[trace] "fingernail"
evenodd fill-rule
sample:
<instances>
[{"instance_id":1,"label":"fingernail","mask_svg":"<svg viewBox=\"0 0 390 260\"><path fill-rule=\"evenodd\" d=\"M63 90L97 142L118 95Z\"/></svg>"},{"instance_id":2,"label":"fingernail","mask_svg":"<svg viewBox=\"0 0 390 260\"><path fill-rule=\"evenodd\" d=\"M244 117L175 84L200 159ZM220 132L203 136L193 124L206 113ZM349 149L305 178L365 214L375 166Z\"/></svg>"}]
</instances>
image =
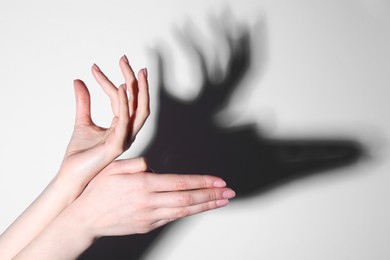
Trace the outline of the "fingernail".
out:
<instances>
[{"instance_id":1,"label":"fingernail","mask_svg":"<svg viewBox=\"0 0 390 260\"><path fill-rule=\"evenodd\" d=\"M143 75L144 73L145 78L148 78L148 73L147 68L144 68L143 71Z\"/></svg>"},{"instance_id":2,"label":"fingernail","mask_svg":"<svg viewBox=\"0 0 390 260\"><path fill-rule=\"evenodd\" d=\"M229 200L228 199L224 199L222 200L217 200L216 203L217 207L221 207L226 206L229 202Z\"/></svg>"},{"instance_id":3,"label":"fingernail","mask_svg":"<svg viewBox=\"0 0 390 260\"><path fill-rule=\"evenodd\" d=\"M222 180L218 180L214 182L213 185L215 187L221 187L219 188L224 187L226 186L226 182Z\"/></svg>"},{"instance_id":4,"label":"fingernail","mask_svg":"<svg viewBox=\"0 0 390 260\"><path fill-rule=\"evenodd\" d=\"M223 198L228 199L234 198L236 194L234 191L229 189L229 190L224 191L223 194Z\"/></svg>"},{"instance_id":5,"label":"fingernail","mask_svg":"<svg viewBox=\"0 0 390 260\"><path fill-rule=\"evenodd\" d=\"M95 64L92 65L94 66L92 66L94 70L98 71L99 73L101 71L99 67Z\"/></svg>"},{"instance_id":6,"label":"fingernail","mask_svg":"<svg viewBox=\"0 0 390 260\"><path fill-rule=\"evenodd\" d=\"M126 55L122 55L124 56L122 57L124 61L128 64L129 64L129 63L128 59Z\"/></svg>"}]
</instances>

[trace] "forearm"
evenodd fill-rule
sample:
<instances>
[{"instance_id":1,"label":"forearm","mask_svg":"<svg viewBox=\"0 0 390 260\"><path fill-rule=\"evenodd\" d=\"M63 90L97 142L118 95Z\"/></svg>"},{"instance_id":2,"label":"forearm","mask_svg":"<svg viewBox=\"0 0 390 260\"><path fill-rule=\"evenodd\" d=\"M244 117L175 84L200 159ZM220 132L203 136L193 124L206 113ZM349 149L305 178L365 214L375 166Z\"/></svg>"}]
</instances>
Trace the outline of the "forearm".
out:
<instances>
[{"instance_id":1,"label":"forearm","mask_svg":"<svg viewBox=\"0 0 390 260\"><path fill-rule=\"evenodd\" d=\"M30 243L13 259L33 259L48 260L55 259L62 260L75 259L92 244L95 238L91 231L89 228L88 221L80 215L81 210L77 210L72 204L65 209Z\"/></svg>"},{"instance_id":2,"label":"forearm","mask_svg":"<svg viewBox=\"0 0 390 260\"><path fill-rule=\"evenodd\" d=\"M0 259L10 259L23 249L28 244L51 222L57 217L62 210L74 200L82 192L82 187L71 181L62 177L59 173L50 183L34 202L28 207L0 237Z\"/></svg>"}]
</instances>

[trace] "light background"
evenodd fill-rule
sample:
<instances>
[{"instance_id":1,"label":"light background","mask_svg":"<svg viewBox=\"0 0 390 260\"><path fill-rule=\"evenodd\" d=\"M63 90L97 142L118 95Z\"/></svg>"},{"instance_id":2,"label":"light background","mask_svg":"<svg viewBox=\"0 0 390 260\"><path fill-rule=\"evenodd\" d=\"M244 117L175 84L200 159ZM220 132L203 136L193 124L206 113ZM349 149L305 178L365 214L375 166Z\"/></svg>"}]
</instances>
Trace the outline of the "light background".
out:
<instances>
[{"instance_id":1,"label":"light background","mask_svg":"<svg viewBox=\"0 0 390 260\"><path fill-rule=\"evenodd\" d=\"M56 173L72 130L74 114L73 78L83 78L89 87L93 100L93 114L97 123L107 126L111 117L108 100L93 80L89 69L95 61L117 84L122 82L117 64L120 56L126 53L137 70L145 66L149 68L154 112L128 156L135 156L146 146L152 135L157 107L154 71L155 65L150 51L163 43L173 50L177 66L171 68L179 87L171 90L182 98L191 98L196 92L196 76L191 72L187 58L177 44L172 30L181 28L190 19L206 36L205 41L213 41L213 36L207 25L207 17L218 17L224 12L251 26L259 20L265 29L261 41L254 41L266 54L254 55L254 65L240 90L232 97L232 101L222 114L234 124L257 123L260 131L271 137L323 137L342 136L354 138L369 146L372 159L334 173L298 180L260 196L233 202L226 208L192 217L179 223L163 237L147 255L147 259L389 259L390 255L390 188L390 168L388 143L390 126L389 114L390 82L390 0L325 1L257 1L253 0L229 1L178 1L24 1L0 1L0 118L1 122L0 171L0 231L4 230L38 195ZM265 61L262 73L257 73L260 56Z\"/></svg>"}]
</instances>

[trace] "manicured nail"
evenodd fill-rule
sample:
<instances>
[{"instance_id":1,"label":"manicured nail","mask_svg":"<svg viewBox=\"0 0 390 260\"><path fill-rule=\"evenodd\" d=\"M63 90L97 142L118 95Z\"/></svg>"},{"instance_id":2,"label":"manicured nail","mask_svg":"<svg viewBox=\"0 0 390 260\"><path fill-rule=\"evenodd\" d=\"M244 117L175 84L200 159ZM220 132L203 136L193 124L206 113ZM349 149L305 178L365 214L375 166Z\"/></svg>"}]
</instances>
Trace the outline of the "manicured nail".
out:
<instances>
[{"instance_id":1,"label":"manicured nail","mask_svg":"<svg viewBox=\"0 0 390 260\"><path fill-rule=\"evenodd\" d=\"M128 64L129 64L129 63L128 59L126 55L122 55L124 56L122 57L124 61Z\"/></svg>"},{"instance_id":2,"label":"manicured nail","mask_svg":"<svg viewBox=\"0 0 390 260\"><path fill-rule=\"evenodd\" d=\"M148 73L147 68L144 68L143 71L143 75L144 73L145 78L148 78Z\"/></svg>"},{"instance_id":3,"label":"manicured nail","mask_svg":"<svg viewBox=\"0 0 390 260\"><path fill-rule=\"evenodd\" d=\"M236 194L234 191L229 189L229 190L224 191L223 194L223 198L228 199L234 198Z\"/></svg>"},{"instance_id":4,"label":"manicured nail","mask_svg":"<svg viewBox=\"0 0 390 260\"><path fill-rule=\"evenodd\" d=\"M217 200L216 203L217 207L221 207L226 206L229 202L229 200L227 199L223 199L221 200Z\"/></svg>"},{"instance_id":5,"label":"manicured nail","mask_svg":"<svg viewBox=\"0 0 390 260\"><path fill-rule=\"evenodd\" d=\"M94 66L92 66L94 70L100 72L101 71L99 67L95 64L92 65Z\"/></svg>"},{"instance_id":6,"label":"manicured nail","mask_svg":"<svg viewBox=\"0 0 390 260\"><path fill-rule=\"evenodd\" d=\"M220 187L218 188L226 187L226 182L222 180L218 180L214 182L213 185L215 187Z\"/></svg>"}]
</instances>

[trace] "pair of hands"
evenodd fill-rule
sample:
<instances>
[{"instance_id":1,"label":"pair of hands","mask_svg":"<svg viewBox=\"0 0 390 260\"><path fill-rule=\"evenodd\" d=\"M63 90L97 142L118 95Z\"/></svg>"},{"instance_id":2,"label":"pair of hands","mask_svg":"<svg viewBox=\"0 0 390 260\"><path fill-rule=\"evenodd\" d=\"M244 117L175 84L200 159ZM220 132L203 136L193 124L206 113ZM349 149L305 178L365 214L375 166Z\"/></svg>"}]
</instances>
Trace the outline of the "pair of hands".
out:
<instances>
[{"instance_id":1,"label":"pair of hands","mask_svg":"<svg viewBox=\"0 0 390 260\"><path fill-rule=\"evenodd\" d=\"M225 187L226 183L218 177L195 175L162 175L146 172L148 167L145 159L141 158L117 161L113 160L128 149L145 122L150 113L147 74L146 68L139 71L137 80L127 59L124 55L120 60L119 64L126 83L121 85L117 88L103 73L97 65L92 66L92 73L99 84L110 99L112 111L114 115L110 128L106 129L98 126L93 123L90 110L90 98L87 87L82 81L75 80L76 108L76 117L75 128L61 167L60 174L76 183L75 185L83 188L88 185L76 202L77 210L75 214L81 215L87 222L94 236L115 235L124 235L138 233L145 233L176 219L227 205L229 199L235 196L233 191Z\"/></svg>"},{"instance_id":2,"label":"pair of hands","mask_svg":"<svg viewBox=\"0 0 390 260\"><path fill-rule=\"evenodd\" d=\"M226 183L218 177L202 175L159 174L147 172L148 167L145 158L118 160L115 159L129 148L149 115L149 99L147 69L140 70L137 78L124 55L119 63L125 82L117 88L95 64L92 68L93 75L110 99L114 117L109 128L100 127L93 123L91 116L89 91L81 79L74 82L76 98L76 117L74 130L59 171L53 180L40 195L0 237L0 259L61 259L74 259L86 249L99 236L126 235L147 232L176 219L224 206L235 196L235 192L226 187Z\"/></svg>"}]
</instances>

